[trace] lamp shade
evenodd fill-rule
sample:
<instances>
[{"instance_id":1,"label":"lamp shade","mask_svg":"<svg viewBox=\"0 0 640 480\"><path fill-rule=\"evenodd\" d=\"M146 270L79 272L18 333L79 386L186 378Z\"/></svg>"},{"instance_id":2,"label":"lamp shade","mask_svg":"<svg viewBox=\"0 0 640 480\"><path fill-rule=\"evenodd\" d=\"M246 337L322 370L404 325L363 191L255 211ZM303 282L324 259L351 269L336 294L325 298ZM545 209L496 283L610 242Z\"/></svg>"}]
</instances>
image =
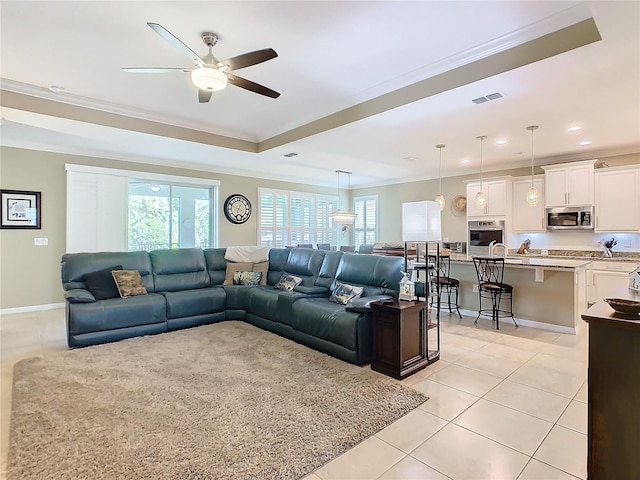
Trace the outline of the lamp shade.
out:
<instances>
[{"instance_id":1,"label":"lamp shade","mask_svg":"<svg viewBox=\"0 0 640 480\"><path fill-rule=\"evenodd\" d=\"M224 89L227 85L228 79L225 73L221 72L217 68L209 66L194 68L191 74L193 84L201 90L212 91L218 91Z\"/></svg>"},{"instance_id":2,"label":"lamp shade","mask_svg":"<svg viewBox=\"0 0 640 480\"><path fill-rule=\"evenodd\" d=\"M404 242L441 242L441 213L439 203L434 201L419 201L417 202L406 202L402 204L402 237Z\"/></svg>"}]
</instances>

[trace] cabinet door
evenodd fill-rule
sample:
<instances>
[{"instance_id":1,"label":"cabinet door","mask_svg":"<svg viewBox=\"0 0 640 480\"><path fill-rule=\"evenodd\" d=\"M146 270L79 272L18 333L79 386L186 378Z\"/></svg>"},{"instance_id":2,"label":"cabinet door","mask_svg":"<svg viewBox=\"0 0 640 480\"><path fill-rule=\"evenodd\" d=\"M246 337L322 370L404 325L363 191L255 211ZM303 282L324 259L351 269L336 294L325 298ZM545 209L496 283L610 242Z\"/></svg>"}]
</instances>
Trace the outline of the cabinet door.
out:
<instances>
[{"instance_id":1,"label":"cabinet door","mask_svg":"<svg viewBox=\"0 0 640 480\"><path fill-rule=\"evenodd\" d=\"M595 211L596 218L595 227L596 232L635 232L640 231L640 169L617 170L596 172L595 179L596 188Z\"/></svg>"},{"instance_id":2,"label":"cabinet door","mask_svg":"<svg viewBox=\"0 0 640 480\"><path fill-rule=\"evenodd\" d=\"M628 273L617 271L605 271L593 270L593 277L594 297L591 301L596 302L608 297L617 287L628 285Z\"/></svg>"},{"instance_id":3,"label":"cabinet door","mask_svg":"<svg viewBox=\"0 0 640 480\"><path fill-rule=\"evenodd\" d=\"M531 206L527 203L526 198L527 191L531 186L531 179L521 180L514 182L513 193L513 217L512 224L514 232L521 232L525 233L532 232L546 232L544 217L545 213L544 200L544 181L540 178L535 178L533 184L538 191L539 201L537 206Z\"/></svg>"},{"instance_id":4,"label":"cabinet door","mask_svg":"<svg viewBox=\"0 0 640 480\"><path fill-rule=\"evenodd\" d=\"M480 182L476 183L471 183L467 184L467 212L468 216L484 216L487 212L487 208L479 209L476 204L476 195L480 190ZM483 190L488 199L487 184L485 181L483 184Z\"/></svg>"},{"instance_id":5,"label":"cabinet door","mask_svg":"<svg viewBox=\"0 0 640 480\"><path fill-rule=\"evenodd\" d=\"M487 214L493 216L503 216L507 214L507 195L506 182L501 180L502 181L493 181L485 183L488 202L487 205Z\"/></svg>"},{"instance_id":6,"label":"cabinet door","mask_svg":"<svg viewBox=\"0 0 640 480\"><path fill-rule=\"evenodd\" d=\"M594 200L594 179L594 170L592 165L582 165L584 166L569 167L567 177L567 205L592 205Z\"/></svg>"},{"instance_id":7,"label":"cabinet door","mask_svg":"<svg viewBox=\"0 0 640 480\"><path fill-rule=\"evenodd\" d=\"M566 205L567 199L567 169L563 168L561 169L545 171L545 190L546 206L550 207L555 206L562 206Z\"/></svg>"}]
</instances>

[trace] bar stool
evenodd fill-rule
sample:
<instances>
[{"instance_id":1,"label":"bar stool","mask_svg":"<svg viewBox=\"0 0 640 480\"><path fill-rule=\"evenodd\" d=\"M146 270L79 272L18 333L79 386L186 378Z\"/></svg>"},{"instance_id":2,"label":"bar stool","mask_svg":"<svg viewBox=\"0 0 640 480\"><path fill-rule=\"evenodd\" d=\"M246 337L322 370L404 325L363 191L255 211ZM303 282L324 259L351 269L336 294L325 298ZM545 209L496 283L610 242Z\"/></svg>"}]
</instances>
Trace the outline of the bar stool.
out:
<instances>
[{"instance_id":1,"label":"bar stool","mask_svg":"<svg viewBox=\"0 0 640 480\"><path fill-rule=\"evenodd\" d=\"M478 281L479 307L478 315L474 323L476 323L481 316L491 316L492 320L496 322L496 329L499 329L499 318L508 316L511 317L516 327L518 326L513 315L512 301L513 297L513 286L503 282L504 272L504 258L496 257L473 257L473 261L475 266ZM501 309L501 300L508 300L509 304L509 310ZM491 309L483 308L483 299L491 301Z\"/></svg>"},{"instance_id":2,"label":"bar stool","mask_svg":"<svg viewBox=\"0 0 640 480\"><path fill-rule=\"evenodd\" d=\"M441 255L439 258L439 264L436 265L437 259L437 255L428 255L428 259L429 265L433 265L435 267L429 270L431 284L438 289L436 291L440 297L443 291L447 293L447 305L450 313L453 313L451 300L452 292L455 296L455 303L453 306L461 319L462 317L459 308L458 296L459 294L459 285L460 283L458 279L450 277L450 256L446 255ZM442 296L440 299L440 305L442 305ZM439 272L439 276L435 275ZM433 303L433 298L430 302Z\"/></svg>"}]
</instances>

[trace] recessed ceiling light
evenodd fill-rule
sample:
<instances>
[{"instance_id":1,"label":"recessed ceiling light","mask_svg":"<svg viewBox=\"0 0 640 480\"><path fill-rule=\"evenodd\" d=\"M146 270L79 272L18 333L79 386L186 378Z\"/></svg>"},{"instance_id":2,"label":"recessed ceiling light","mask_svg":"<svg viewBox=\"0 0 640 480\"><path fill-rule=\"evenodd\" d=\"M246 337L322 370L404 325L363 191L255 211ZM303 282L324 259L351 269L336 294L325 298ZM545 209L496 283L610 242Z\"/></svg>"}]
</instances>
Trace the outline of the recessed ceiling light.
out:
<instances>
[{"instance_id":1,"label":"recessed ceiling light","mask_svg":"<svg viewBox=\"0 0 640 480\"><path fill-rule=\"evenodd\" d=\"M575 132L573 131L578 131L582 129L582 126L572 126L568 128L568 131Z\"/></svg>"},{"instance_id":2,"label":"recessed ceiling light","mask_svg":"<svg viewBox=\"0 0 640 480\"><path fill-rule=\"evenodd\" d=\"M470 162L470 160L466 159L464 159L459 162L462 164L466 164Z\"/></svg>"},{"instance_id":3,"label":"recessed ceiling light","mask_svg":"<svg viewBox=\"0 0 640 480\"><path fill-rule=\"evenodd\" d=\"M583 146L584 146L592 144L592 141L588 140L585 140L578 143Z\"/></svg>"},{"instance_id":4,"label":"recessed ceiling light","mask_svg":"<svg viewBox=\"0 0 640 480\"><path fill-rule=\"evenodd\" d=\"M416 162L414 161L419 160L415 157L411 156L406 156L408 157L403 157L403 161L404 160L412 162Z\"/></svg>"},{"instance_id":5,"label":"recessed ceiling light","mask_svg":"<svg viewBox=\"0 0 640 480\"><path fill-rule=\"evenodd\" d=\"M65 90L64 87L56 85L52 85L48 87L49 90L54 93L59 93Z\"/></svg>"},{"instance_id":6,"label":"recessed ceiling light","mask_svg":"<svg viewBox=\"0 0 640 480\"><path fill-rule=\"evenodd\" d=\"M504 145L508 143L508 141L506 140L499 140L494 143L497 145Z\"/></svg>"}]
</instances>

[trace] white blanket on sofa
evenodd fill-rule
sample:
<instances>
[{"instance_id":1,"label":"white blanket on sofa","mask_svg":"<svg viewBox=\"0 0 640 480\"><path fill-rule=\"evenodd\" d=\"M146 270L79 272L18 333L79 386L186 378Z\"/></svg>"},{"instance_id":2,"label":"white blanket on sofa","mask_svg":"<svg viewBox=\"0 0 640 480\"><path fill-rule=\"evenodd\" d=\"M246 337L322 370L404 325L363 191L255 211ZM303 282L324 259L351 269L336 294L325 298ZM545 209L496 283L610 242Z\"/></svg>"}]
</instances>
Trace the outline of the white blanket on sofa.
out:
<instances>
[{"instance_id":1,"label":"white blanket on sofa","mask_svg":"<svg viewBox=\"0 0 640 480\"><path fill-rule=\"evenodd\" d=\"M259 263L268 261L269 255L270 247L256 246L231 246L226 248L225 259L234 262L244 262Z\"/></svg>"}]
</instances>

